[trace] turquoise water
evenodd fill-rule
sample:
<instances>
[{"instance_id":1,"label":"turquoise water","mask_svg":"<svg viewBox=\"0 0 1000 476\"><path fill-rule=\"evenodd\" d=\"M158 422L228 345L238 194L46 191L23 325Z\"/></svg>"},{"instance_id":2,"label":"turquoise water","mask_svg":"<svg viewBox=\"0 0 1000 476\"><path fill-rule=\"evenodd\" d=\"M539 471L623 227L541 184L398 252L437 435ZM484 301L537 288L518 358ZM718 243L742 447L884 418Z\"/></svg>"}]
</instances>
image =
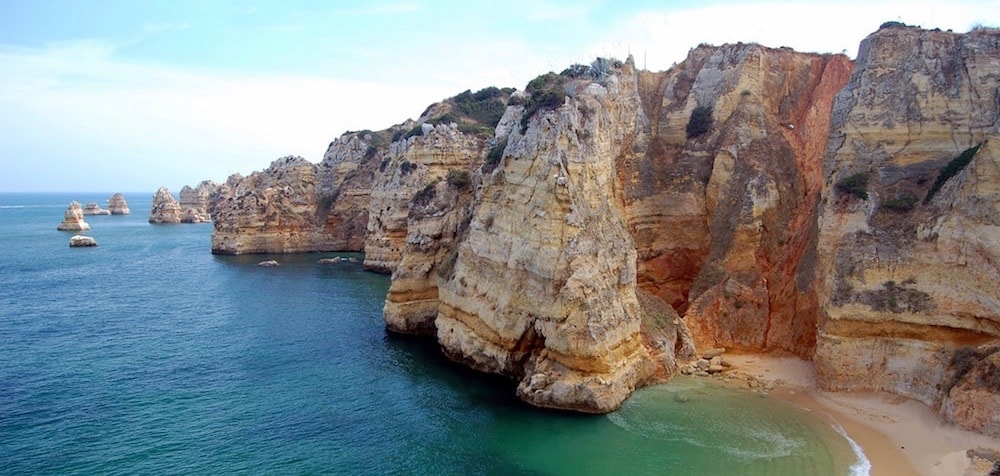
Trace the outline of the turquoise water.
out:
<instances>
[{"instance_id":1,"label":"turquoise water","mask_svg":"<svg viewBox=\"0 0 1000 476\"><path fill-rule=\"evenodd\" d=\"M0 436L0 473L7 474L658 474L845 474L864 472L849 442L821 419L768 398L685 379L640 391L615 413L595 416L539 411L515 400L513 383L452 366L428 340L396 337L385 333L380 313L389 277L363 271L358 263L317 264L324 254L229 257L210 255L211 225L147 225L151 193L126 194L132 216L86 216L99 248L68 248L69 233L54 230L70 200L105 202L112 193L49 195L0 194ZM255 263L272 258L283 263L279 268L261 268Z\"/></svg>"}]
</instances>

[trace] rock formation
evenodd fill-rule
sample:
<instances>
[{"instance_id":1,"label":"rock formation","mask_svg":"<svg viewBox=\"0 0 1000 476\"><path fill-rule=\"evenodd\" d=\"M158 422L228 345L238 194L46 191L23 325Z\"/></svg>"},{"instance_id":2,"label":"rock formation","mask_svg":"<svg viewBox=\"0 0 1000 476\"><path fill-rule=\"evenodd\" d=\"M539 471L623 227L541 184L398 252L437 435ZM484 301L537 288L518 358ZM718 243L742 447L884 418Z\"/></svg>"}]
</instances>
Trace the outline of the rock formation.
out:
<instances>
[{"instance_id":1,"label":"rock formation","mask_svg":"<svg viewBox=\"0 0 1000 476\"><path fill-rule=\"evenodd\" d=\"M186 185L182 188L179 194L180 199L179 204L181 211L181 223L206 223L212 221L212 204L211 197L218 187L213 181L206 180L201 182L194 188Z\"/></svg>"},{"instance_id":2,"label":"rock formation","mask_svg":"<svg viewBox=\"0 0 1000 476\"><path fill-rule=\"evenodd\" d=\"M131 213L129 208L122 193L114 193L108 201L108 206L107 210L113 215L127 215Z\"/></svg>"},{"instance_id":3,"label":"rock formation","mask_svg":"<svg viewBox=\"0 0 1000 476\"><path fill-rule=\"evenodd\" d=\"M213 252L365 251L365 268L393 274L384 310L388 330L435 336L449 358L518 380L517 395L534 405L591 412L613 411L636 387L671 376L679 363L697 357L693 346L752 352L782 352L815 359L821 384L832 389L868 388L890 391L940 407L945 417L965 427L998 434L1000 310L998 259L998 170L995 147L1000 107L1000 31L983 29L963 35L889 25L863 41L856 65L842 55L809 54L748 44L695 47L685 61L662 73L637 71L632 63L603 60L535 78L522 93L492 88L435 103L419 118L380 132L348 132L332 143L320 165L289 157L247 177L233 177L220 189Z\"/></svg>"},{"instance_id":4,"label":"rock formation","mask_svg":"<svg viewBox=\"0 0 1000 476\"><path fill-rule=\"evenodd\" d=\"M75 235L70 238L69 245L71 247L94 247L98 246L98 245L95 239L91 237L82 235Z\"/></svg>"},{"instance_id":5,"label":"rock formation","mask_svg":"<svg viewBox=\"0 0 1000 476\"><path fill-rule=\"evenodd\" d=\"M99 205L95 202L92 202L85 205L82 211L83 215L110 215L111 213L109 210L101 209Z\"/></svg>"},{"instance_id":6,"label":"rock formation","mask_svg":"<svg viewBox=\"0 0 1000 476\"><path fill-rule=\"evenodd\" d=\"M877 389L899 394L941 409L946 418L962 426L1000 436L1000 385L996 345L1000 338L1000 161L996 147L1000 134L1000 30L979 29L964 35L897 26L881 29L862 41L853 77L837 97L832 118L829 146L824 161L824 200L819 224L820 304L822 311L815 362L820 384L829 389Z\"/></svg>"},{"instance_id":7,"label":"rock formation","mask_svg":"<svg viewBox=\"0 0 1000 476\"><path fill-rule=\"evenodd\" d=\"M84 221L81 207L79 203L73 200L70 204L64 214L64 220L57 226L57 230L62 231L85 231L90 229L90 225Z\"/></svg>"},{"instance_id":8,"label":"rock formation","mask_svg":"<svg viewBox=\"0 0 1000 476\"><path fill-rule=\"evenodd\" d=\"M153 224L174 224L181 223L182 216L180 207L171 192L165 187L161 187L155 193L148 221Z\"/></svg>"}]
</instances>

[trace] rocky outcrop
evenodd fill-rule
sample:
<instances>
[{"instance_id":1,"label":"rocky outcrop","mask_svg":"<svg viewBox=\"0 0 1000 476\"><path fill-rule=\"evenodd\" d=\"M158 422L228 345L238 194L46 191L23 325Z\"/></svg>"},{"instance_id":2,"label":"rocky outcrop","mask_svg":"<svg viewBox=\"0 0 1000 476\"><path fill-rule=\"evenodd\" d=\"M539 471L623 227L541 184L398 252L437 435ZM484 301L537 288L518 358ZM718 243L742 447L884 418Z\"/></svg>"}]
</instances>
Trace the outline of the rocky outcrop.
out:
<instances>
[{"instance_id":1,"label":"rocky outcrop","mask_svg":"<svg viewBox=\"0 0 1000 476\"><path fill-rule=\"evenodd\" d=\"M152 224L176 224L181 223L181 210L179 205L170 191L165 187L160 187L154 195L148 222Z\"/></svg>"},{"instance_id":2,"label":"rocky outcrop","mask_svg":"<svg viewBox=\"0 0 1000 476\"><path fill-rule=\"evenodd\" d=\"M113 215L127 215L131 213L126 201L122 193L114 193L108 201L108 206L107 210Z\"/></svg>"},{"instance_id":3,"label":"rocky outcrop","mask_svg":"<svg viewBox=\"0 0 1000 476\"><path fill-rule=\"evenodd\" d=\"M181 219L181 223L206 223L212 221L212 196L219 187L212 181L206 180L201 182L194 188L186 185L182 188L179 194L179 203Z\"/></svg>"},{"instance_id":4,"label":"rocky outcrop","mask_svg":"<svg viewBox=\"0 0 1000 476\"><path fill-rule=\"evenodd\" d=\"M363 246L373 174L370 169L377 168L381 154L368 153L373 134L350 133L331 144L323 162L317 166L299 157L284 157L273 162L269 168L246 177L234 176L212 196L216 204L215 226L212 237L212 249L214 253L230 254L307 252L314 251L360 251Z\"/></svg>"},{"instance_id":5,"label":"rocky outcrop","mask_svg":"<svg viewBox=\"0 0 1000 476\"><path fill-rule=\"evenodd\" d=\"M69 247L94 247L99 246L94 238L87 236L79 235L75 235L70 238L69 243Z\"/></svg>"},{"instance_id":6,"label":"rocky outcrop","mask_svg":"<svg viewBox=\"0 0 1000 476\"><path fill-rule=\"evenodd\" d=\"M82 209L79 203L73 200L70 204L64 214L64 220L57 226L57 230L62 231L85 231L90 229L90 225L84 221L83 216Z\"/></svg>"},{"instance_id":7,"label":"rocky outcrop","mask_svg":"<svg viewBox=\"0 0 1000 476\"><path fill-rule=\"evenodd\" d=\"M95 202L91 202L86 204L83 208L83 215L110 215L111 213L109 210L101 209L99 205Z\"/></svg>"},{"instance_id":8,"label":"rocky outcrop","mask_svg":"<svg viewBox=\"0 0 1000 476\"><path fill-rule=\"evenodd\" d=\"M987 376L995 375L996 353L979 346L1000 342L1000 186L1000 162L995 145L1000 139L1000 30L982 29L964 35L897 26L880 29L862 42L855 71L848 85L837 96L832 117L829 146L824 161L824 196L818 244L821 316L815 362L820 384L829 389L877 389L899 394L941 409L945 417L963 426L999 434L996 415L1000 414L1000 388Z\"/></svg>"}]
</instances>

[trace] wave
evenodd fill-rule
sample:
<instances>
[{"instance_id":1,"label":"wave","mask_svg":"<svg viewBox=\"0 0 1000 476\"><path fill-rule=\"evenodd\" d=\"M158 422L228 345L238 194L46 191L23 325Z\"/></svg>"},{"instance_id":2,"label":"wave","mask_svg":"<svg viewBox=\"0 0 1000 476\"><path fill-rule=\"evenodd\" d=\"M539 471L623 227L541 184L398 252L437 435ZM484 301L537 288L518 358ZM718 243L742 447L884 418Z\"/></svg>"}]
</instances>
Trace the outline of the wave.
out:
<instances>
[{"instance_id":1,"label":"wave","mask_svg":"<svg viewBox=\"0 0 1000 476\"><path fill-rule=\"evenodd\" d=\"M871 463L860 446L851 438L848 435L841 425L835 423L830 424L838 434L842 435L847 440L855 454L857 461L850 466L850 476L869 476L871 471Z\"/></svg>"}]
</instances>

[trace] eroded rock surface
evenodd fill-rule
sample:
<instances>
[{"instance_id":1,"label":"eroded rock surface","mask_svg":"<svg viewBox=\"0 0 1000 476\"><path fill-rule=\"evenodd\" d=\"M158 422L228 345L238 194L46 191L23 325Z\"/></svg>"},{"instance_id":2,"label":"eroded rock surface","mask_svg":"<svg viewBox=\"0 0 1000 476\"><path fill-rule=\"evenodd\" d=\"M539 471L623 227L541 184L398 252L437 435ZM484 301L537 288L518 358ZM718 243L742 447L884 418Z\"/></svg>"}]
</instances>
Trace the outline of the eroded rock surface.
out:
<instances>
[{"instance_id":1,"label":"eroded rock surface","mask_svg":"<svg viewBox=\"0 0 1000 476\"><path fill-rule=\"evenodd\" d=\"M943 415L960 425L998 434L995 415L1000 414L1000 388L963 379L949 383L956 370L956 354L1000 340L1000 162L995 145L1000 142L1000 30L983 29L964 34L896 27L882 29L862 41L856 69L848 85L838 94L832 118L829 148L824 161L824 198L818 246L822 314L815 360L820 384L829 389L879 389L916 399L934 407L942 404ZM979 352L976 369L995 364L995 352ZM986 375L977 369L966 376Z\"/></svg>"},{"instance_id":2,"label":"eroded rock surface","mask_svg":"<svg viewBox=\"0 0 1000 476\"><path fill-rule=\"evenodd\" d=\"M154 224L176 224L181 223L182 216L180 207L173 195L166 187L160 187L154 195L148 222Z\"/></svg>"},{"instance_id":3,"label":"eroded rock surface","mask_svg":"<svg viewBox=\"0 0 1000 476\"><path fill-rule=\"evenodd\" d=\"M186 223L206 223L212 221L212 196L219 187L214 182L206 180L201 182L195 188L185 185L179 192L179 200L178 204L180 207L181 222Z\"/></svg>"}]
</instances>

